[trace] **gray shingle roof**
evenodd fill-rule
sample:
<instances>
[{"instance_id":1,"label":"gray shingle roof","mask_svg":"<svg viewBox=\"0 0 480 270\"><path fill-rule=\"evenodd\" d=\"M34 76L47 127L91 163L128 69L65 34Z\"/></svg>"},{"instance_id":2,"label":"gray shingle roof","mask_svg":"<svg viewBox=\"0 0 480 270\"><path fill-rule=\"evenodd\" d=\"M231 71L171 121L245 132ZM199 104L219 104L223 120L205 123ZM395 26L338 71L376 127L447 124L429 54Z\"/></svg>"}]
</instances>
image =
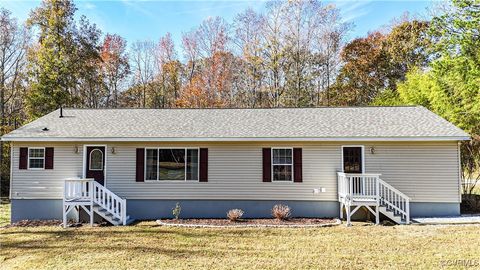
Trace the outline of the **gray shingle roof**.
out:
<instances>
[{"instance_id":1,"label":"gray shingle roof","mask_svg":"<svg viewBox=\"0 0 480 270\"><path fill-rule=\"evenodd\" d=\"M160 140L276 140L338 140L342 139L359 140L377 139L402 140L461 140L470 137L465 132L423 107L375 107L309 108L253 109L64 109L64 117L59 119L59 109L4 136L2 140L120 140ZM41 131L46 127L49 131Z\"/></svg>"}]
</instances>

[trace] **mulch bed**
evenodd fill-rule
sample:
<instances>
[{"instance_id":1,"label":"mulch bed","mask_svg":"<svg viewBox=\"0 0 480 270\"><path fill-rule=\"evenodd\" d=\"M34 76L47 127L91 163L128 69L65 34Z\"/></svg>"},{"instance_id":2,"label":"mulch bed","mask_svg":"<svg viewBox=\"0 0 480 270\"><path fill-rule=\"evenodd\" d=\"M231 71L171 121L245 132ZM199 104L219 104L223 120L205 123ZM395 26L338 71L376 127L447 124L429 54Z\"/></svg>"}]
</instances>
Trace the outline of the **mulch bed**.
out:
<instances>
[{"instance_id":1,"label":"mulch bed","mask_svg":"<svg viewBox=\"0 0 480 270\"><path fill-rule=\"evenodd\" d=\"M31 227L50 226L63 226L63 222L60 220L21 220L21 221L3 226L2 228L19 227ZM90 226L90 224L88 223L78 223L70 221L69 221L67 225L67 227L73 227ZM106 222L102 222L100 223L94 223L93 226L96 227L102 227L113 226Z\"/></svg>"},{"instance_id":2,"label":"mulch bed","mask_svg":"<svg viewBox=\"0 0 480 270\"><path fill-rule=\"evenodd\" d=\"M339 220L335 219L303 218L293 218L284 221L275 219L242 219L238 221L234 222L227 219L177 219L179 220L171 219L167 219L157 220L157 223L164 226L173 226L196 227L316 227L337 225Z\"/></svg>"},{"instance_id":3,"label":"mulch bed","mask_svg":"<svg viewBox=\"0 0 480 270\"><path fill-rule=\"evenodd\" d=\"M21 220L21 221L14 223L3 226L6 228L11 227L29 227L48 226L58 226L62 225L62 221L60 220Z\"/></svg>"}]
</instances>

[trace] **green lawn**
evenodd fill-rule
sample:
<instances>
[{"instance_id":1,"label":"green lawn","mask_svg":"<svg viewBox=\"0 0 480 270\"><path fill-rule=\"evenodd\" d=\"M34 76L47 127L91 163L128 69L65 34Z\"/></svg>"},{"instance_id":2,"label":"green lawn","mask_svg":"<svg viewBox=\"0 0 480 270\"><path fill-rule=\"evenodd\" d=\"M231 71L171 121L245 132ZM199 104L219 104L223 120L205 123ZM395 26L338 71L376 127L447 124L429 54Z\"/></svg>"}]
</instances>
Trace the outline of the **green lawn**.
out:
<instances>
[{"instance_id":1,"label":"green lawn","mask_svg":"<svg viewBox=\"0 0 480 270\"><path fill-rule=\"evenodd\" d=\"M153 222L142 222L134 226L120 227L87 227L63 229L59 227L0 228L0 269L147 269L156 268L173 269L288 269L349 268L354 269L377 268L421 268L428 269L439 268L445 263L452 264L456 259L479 263L480 237L480 226L361 226L361 224L348 228L344 226L310 229L247 228L243 229L201 229L160 227Z\"/></svg>"}]
</instances>

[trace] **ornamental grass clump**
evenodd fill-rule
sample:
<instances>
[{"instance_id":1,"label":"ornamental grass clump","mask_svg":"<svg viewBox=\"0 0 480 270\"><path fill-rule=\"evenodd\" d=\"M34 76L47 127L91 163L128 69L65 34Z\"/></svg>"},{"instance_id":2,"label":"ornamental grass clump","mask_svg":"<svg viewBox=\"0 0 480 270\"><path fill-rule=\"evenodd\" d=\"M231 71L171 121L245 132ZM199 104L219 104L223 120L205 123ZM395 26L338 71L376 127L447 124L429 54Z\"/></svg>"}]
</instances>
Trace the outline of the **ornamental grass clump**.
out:
<instances>
[{"instance_id":1,"label":"ornamental grass clump","mask_svg":"<svg viewBox=\"0 0 480 270\"><path fill-rule=\"evenodd\" d=\"M172 210L172 214L173 214L175 220L178 220L180 215L181 211L182 210L179 202L177 202L175 206Z\"/></svg>"},{"instance_id":2,"label":"ornamental grass clump","mask_svg":"<svg viewBox=\"0 0 480 270\"><path fill-rule=\"evenodd\" d=\"M244 211L240 209L232 209L227 212L227 217L230 221L235 222L242 218Z\"/></svg>"},{"instance_id":3,"label":"ornamental grass clump","mask_svg":"<svg viewBox=\"0 0 480 270\"><path fill-rule=\"evenodd\" d=\"M283 220L281 221L287 220L290 218L291 214L291 210L289 206L280 204L276 204L272 209L272 216L278 220Z\"/></svg>"}]
</instances>

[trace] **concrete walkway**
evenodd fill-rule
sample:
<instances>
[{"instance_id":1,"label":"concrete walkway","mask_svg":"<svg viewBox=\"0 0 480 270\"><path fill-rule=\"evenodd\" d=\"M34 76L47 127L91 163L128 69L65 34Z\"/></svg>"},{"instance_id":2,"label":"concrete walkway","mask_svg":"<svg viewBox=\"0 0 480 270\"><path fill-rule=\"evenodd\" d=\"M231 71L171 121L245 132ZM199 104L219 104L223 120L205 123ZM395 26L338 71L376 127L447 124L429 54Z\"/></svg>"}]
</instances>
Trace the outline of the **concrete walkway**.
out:
<instances>
[{"instance_id":1,"label":"concrete walkway","mask_svg":"<svg viewBox=\"0 0 480 270\"><path fill-rule=\"evenodd\" d=\"M480 214L475 214L473 215L465 215L446 217L439 217L413 218L412 221L413 224L427 225L428 224L476 224L476 223L480 224Z\"/></svg>"}]
</instances>

